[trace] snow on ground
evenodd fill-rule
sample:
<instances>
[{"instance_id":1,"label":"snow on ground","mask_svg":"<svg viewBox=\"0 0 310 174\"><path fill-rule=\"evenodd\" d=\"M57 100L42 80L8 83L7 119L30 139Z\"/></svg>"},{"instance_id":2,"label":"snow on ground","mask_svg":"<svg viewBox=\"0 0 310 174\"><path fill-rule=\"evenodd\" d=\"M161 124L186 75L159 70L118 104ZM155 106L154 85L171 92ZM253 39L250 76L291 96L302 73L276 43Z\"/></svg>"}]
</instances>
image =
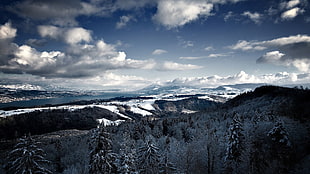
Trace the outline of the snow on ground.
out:
<instances>
[{"instance_id":1,"label":"snow on ground","mask_svg":"<svg viewBox=\"0 0 310 174\"><path fill-rule=\"evenodd\" d=\"M190 110L186 109L184 109L183 108L182 113L189 114L196 113L197 111Z\"/></svg>"},{"instance_id":2,"label":"snow on ground","mask_svg":"<svg viewBox=\"0 0 310 174\"><path fill-rule=\"evenodd\" d=\"M153 115L153 114L147 111L142 109L137 106L130 106L131 108L130 109L133 113L140 114L143 116Z\"/></svg>"},{"instance_id":3,"label":"snow on ground","mask_svg":"<svg viewBox=\"0 0 310 174\"><path fill-rule=\"evenodd\" d=\"M125 102L117 101L110 102L110 104L121 105L126 105L130 107L130 111L134 112L132 113L141 114L143 116L153 115L151 114L153 113L146 111L147 110L155 110L155 108L151 105L154 103L155 99L153 100L130 100ZM145 108L146 110L144 110Z\"/></svg>"},{"instance_id":4,"label":"snow on ground","mask_svg":"<svg viewBox=\"0 0 310 174\"><path fill-rule=\"evenodd\" d=\"M69 111L73 111L78 109L82 109L90 106L86 105L63 105L65 106L49 107L33 108L29 108L21 109L6 111L0 110L0 117L5 117L9 116L16 115L38 111L55 110L59 110L64 109Z\"/></svg>"},{"instance_id":5,"label":"snow on ground","mask_svg":"<svg viewBox=\"0 0 310 174\"><path fill-rule=\"evenodd\" d=\"M33 112L37 111L54 110L58 110L63 109L72 112L79 109L83 109L89 107L91 108L96 107L106 109L118 115L127 119L131 119L131 118L120 113L116 105L115 104L123 105L127 105L131 107L131 111L135 113L143 115L143 116L152 115L152 113L151 113L140 108L140 107L144 108L148 110L155 110L152 105L152 101L142 102L140 103L136 101L131 101L127 102L119 102L103 103L99 104L81 105L68 105L53 107L32 108L21 109L6 111L0 110L0 117L5 117L9 116L16 115Z\"/></svg>"},{"instance_id":6,"label":"snow on ground","mask_svg":"<svg viewBox=\"0 0 310 174\"><path fill-rule=\"evenodd\" d=\"M101 119L97 119L97 121L101 124L103 121L104 126L108 126L112 125L117 126L126 120L119 120L113 121L103 118Z\"/></svg>"},{"instance_id":7,"label":"snow on ground","mask_svg":"<svg viewBox=\"0 0 310 174\"><path fill-rule=\"evenodd\" d=\"M0 110L0 117L5 117L14 115L18 115L20 114L33 112L36 110L34 109L18 109L16 110L6 111Z\"/></svg>"},{"instance_id":8,"label":"snow on ground","mask_svg":"<svg viewBox=\"0 0 310 174\"><path fill-rule=\"evenodd\" d=\"M106 104L99 104L97 105L91 105L94 106L101 108L106 109L114 113L119 115L120 116L124 118L131 119L130 117L126 116L119 112L118 108L116 107L118 106Z\"/></svg>"},{"instance_id":9,"label":"snow on ground","mask_svg":"<svg viewBox=\"0 0 310 174\"><path fill-rule=\"evenodd\" d=\"M202 96L199 96L198 99L203 99L211 101L216 101L214 99L206 95Z\"/></svg>"},{"instance_id":10,"label":"snow on ground","mask_svg":"<svg viewBox=\"0 0 310 174\"><path fill-rule=\"evenodd\" d=\"M84 105L68 105L52 107L33 108L19 109L15 110L7 111L0 110L0 117L5 117L9 116L16 115L33 112L36 111L53 110L57 110L62 109L67 110L71 112L76 110L79 109L83 109L89 107L94 108L92 107L97 107L101 108L106 109L118 115L127 119L131 119L130 118L123 114L121 114L119 110L117 105L123 106L125 105L130 107L130 109L133 113L140 114L143 116L147 116L152 115L152 113L148 111L156 110L153 106L154 102L157 100L175 101L187 99L190 97L175 97L178 95L174 94L159 94L161 95L157 95L151 96L154 98L152 99L133 99L125 102L123 101L114 101L96 104ZM198 97L200 99L204 99L212 101L214 101L214 99L213 99L207 95ZM223 97L230 98L234 97L234 95L230 95L222 93L224 94L220 95L217 95Z\"/></svg>"},{"instance_id":11,"label":"snow on ground","mask_svg":"<svg viewBox=\"0 0 310 174\"><path fill-rule=\"evenodd\" d=\"M173 98L164 98L161 100L170 101L177 101L187 99L191 97L181 97L183 98L179 97L175 97Z\"/></svg>"},{"instance_id":12,"label":"snow on ground","mask_svg":"<svg viewBox=\"0 0 310 174\"><path fill-rule=\"evenodd\" d=\"M140 104L139 102L138 106L148 110L155 110L155 107L154 109L153 105L155 101L155 99L151 99L147 100L143 100Z\"/></svg>"}]
</instances>

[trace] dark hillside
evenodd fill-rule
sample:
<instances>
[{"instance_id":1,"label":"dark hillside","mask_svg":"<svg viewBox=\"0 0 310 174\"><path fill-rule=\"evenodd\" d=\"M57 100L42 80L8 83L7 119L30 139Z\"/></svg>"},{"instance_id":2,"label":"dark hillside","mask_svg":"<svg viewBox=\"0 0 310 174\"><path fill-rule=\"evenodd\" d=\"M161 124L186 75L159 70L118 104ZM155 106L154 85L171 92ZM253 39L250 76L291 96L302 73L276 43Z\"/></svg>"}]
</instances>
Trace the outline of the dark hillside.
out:
<instances>
[{"instance_id":1,"label":"dark hillside","mask_svg":"<svg viewBox=\"0 0 310 174\"><path fill-rule=\"evenodd\" d=\"M252 109L257 110L265 108L263 107L268 107L270 111L275 112L278 114L284 115L290 117L295 118L302 121L305 120L309 120L310 110L310 90L308 89L289 88L276 86L263 86L255 89L254 91L241 94L225 103L224 106L229 108L247 104L251 103L251 106L247 105L248 109Z\"/></svg>"},{"instance_id":2,"label":"dark hillside","mask_svg":"<svg viewBox=\"0 0 310 174\"><path fill-rule=\"evenodd\" d=\"M9 139L23 136L24 135L30 133L33 135L38 134L42 134L51 132L56 131L68 129L75 129L84 130L91 129L97 127L98 123L95 119L105 118L113 121L124 118L108 110L101 108L96 107L92 108L88 108L76 110L75 111L63 110L37 111L29 113L0 118L0 139Z\"/></svg>"}]
</instances>

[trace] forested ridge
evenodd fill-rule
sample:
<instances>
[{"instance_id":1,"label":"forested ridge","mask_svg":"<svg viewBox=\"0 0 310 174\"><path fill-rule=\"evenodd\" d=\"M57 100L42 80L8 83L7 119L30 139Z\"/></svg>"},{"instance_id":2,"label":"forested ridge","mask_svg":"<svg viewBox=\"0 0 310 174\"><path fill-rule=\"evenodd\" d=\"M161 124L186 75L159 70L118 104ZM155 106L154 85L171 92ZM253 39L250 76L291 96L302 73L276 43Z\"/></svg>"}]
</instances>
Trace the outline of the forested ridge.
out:
<instances>
[{"instance_id":1,"label":"forested ridge","mask_svg":"<svg viewBox=\"0 0 310 174\"><path fill-rule=\"evenodd\" d=\"M242 94L222 104L216 103L204 103L200 101L193 104L193 100L176 103L166 103L162 101L155 102L162 111L153 116L128 120L117 126L105 126L101 124L97 129L94 120L101 117L103 110L95 109L81 110L79 114L71 113L62 120L63 116L56 117L49 122L61 122L64 126L59 131L36 135L32 135L33 141L42 143L37 144L37 148L42 149L46 155L40 155L50 163L42 163L41 167L53 173L143 173L248 173L309 173L310 151L310 126L309 121L310 91L306 89L271 86L262 86L253 91ZM11 170L12 160L6 160L6 155L13 159L12 152L21 147L14 145L19 143L19 137L23 135L16 135L16 139L5 139L3 134L1 144L1 154L0 161L3 166L0 172L15 173ZM182 108L189 104L191 109L197 108L198 112L190 114L181 113L177 108ZM78 117L74 126L67 128L65 122ZM75 125L83 124L92 126L82 127L79 131ZM109 119L118 119L116 115L112 115ZM165 110L164 108L176 108L173 110ZM92 118L87 121L87 117Z\"/></svg>"}]
</instances>

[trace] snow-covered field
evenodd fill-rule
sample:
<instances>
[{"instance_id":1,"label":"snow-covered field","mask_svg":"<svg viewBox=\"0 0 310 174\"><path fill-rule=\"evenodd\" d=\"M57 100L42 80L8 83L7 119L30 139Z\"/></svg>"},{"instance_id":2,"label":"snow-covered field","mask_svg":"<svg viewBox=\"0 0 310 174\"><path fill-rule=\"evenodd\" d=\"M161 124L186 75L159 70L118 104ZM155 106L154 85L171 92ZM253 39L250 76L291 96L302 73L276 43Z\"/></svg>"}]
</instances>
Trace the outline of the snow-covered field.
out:
<instances>
[{"instance_id":1,"label":"snow-covered field","mask_svg":"<svg viewBox=\"0 0 310 174\"><path fill-rule=\"evenodd\" d=\"M109 103L109 104L120 105L125 105L130 107L130 111L132 111L134 113L139 114L143 116L153 115L152 114L152 113L146 110L155 110L155 108L153 106L155 99L151 99L143 100L139 99L139 100L136 99L125 102L115 101Z\"/></svg>"},{"instance_id":2,"label":"snow-covered field","mask_svg":"<svg viewBox=\"0 0 310 174\"><path fill-rule=\"evenodd\" d=\"M119 112L118 105L123 106L125 105L130 107L130 110L134 113L144 116L152 115L153 114L147 111L148 110L155 110L155 108L151 105L154 103L155 99L153 100L132 100L125 102L115 101L97 104L83 105L68 105L52 107L48 107L30 108L12 110L8 111L0 110L0 117L5 117L9 116L16 115L33 112L37 111L58 110L63 110L61 109L67 110L71 112L79 109L83 109L89 107L91 108L96 107L106 109L125 118L130 119L130 118L126 116Z\"/></svg>"},{"instance_id":3,"label":"snow-covered field","mask_svg":"<svg viewBox=\"0 0 310 174\"><path fill-rule=\"evenodd\" d=\"M105 104L99 104L81 105L68 105L53 107L49 107L31 108L22 109L12 110L8 111L0 110L0 117L5 117L9 116L16 115L33 112L38 111L58 110L67 110L70 112L80 109L97 107L101 108L106 109L121 116L122 117L129 119L131 119L130 118L120 113L116 105L112 105L112 104L107 103Z\"/></svg>"}]
</instances>

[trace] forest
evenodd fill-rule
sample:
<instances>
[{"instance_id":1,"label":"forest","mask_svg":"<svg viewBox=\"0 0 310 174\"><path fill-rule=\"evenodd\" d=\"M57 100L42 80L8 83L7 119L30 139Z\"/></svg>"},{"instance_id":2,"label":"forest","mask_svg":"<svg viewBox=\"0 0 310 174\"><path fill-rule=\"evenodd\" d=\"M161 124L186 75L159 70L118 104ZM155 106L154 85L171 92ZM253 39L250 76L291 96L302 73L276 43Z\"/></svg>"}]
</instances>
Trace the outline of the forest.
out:
<instances>
[{"instance_id":1,"label":"forest","mask_svg":"<svg viewBox=\"0 0 310 174\"><path fill-rule=\"evenodd\" d=\"M29 113L15 117L1 118L0 123L1 134L0 151L0 173L44 173L67 174L98 174L109 173L132 174L153 174L158 173L169 174L179 173L190 174L233 173L237 174L284 173L298 173L303 174L310 173L310 93L309 89L293 88L287 88L275 86L262 86L250 92L244 93L224 103L211 103L193 99L181 102L171 102L157 101L158 107L163 109L152 116L144 117L133 115L119 125L110 125L98 124L95 120L102 117L117 120L117 116L97 108L89 108L75 112L60 111L56 112ZM164 110L164 106L197 109L196 113L182 113L177 110ZM37 131L43 128L44 132ZM19 132L14 131L18 127Z\"/></svg>"}]
</instances>

